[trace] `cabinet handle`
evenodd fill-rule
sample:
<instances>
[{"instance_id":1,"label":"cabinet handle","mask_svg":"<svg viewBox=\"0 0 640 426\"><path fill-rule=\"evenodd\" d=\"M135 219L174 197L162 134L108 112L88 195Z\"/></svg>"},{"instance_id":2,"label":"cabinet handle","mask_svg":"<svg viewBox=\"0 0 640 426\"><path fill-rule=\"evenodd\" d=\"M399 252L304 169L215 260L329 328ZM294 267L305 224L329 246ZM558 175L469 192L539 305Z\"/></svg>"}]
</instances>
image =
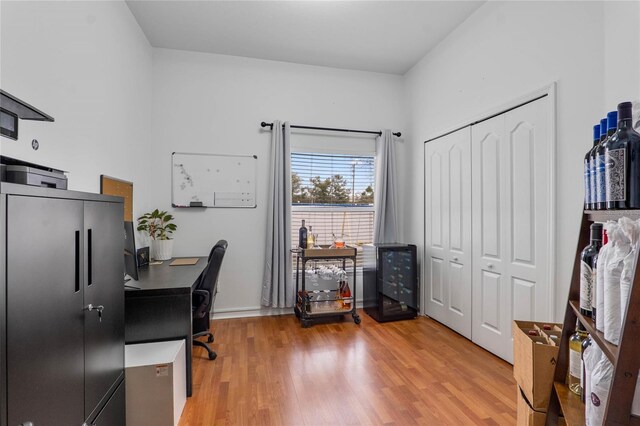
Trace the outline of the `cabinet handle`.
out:
<instances>
[{"instance_id":1,"label":"cabinet handle","mask_svg":"<svg viewBox=\"0 0 640 426\"><path fill-rule=\"evenodd\" d=\"M87 251L88 255L88 286L92 285L92 231L90 228L88 231L88 247Z\"/></svg>"},{"instance_id":2,"label":"cabinet handle","mask_svg":"<svg viewBox=\"0 0 640 426\"><path fill-rule=\"evenodd\" d=\"M80 258L80 231L75 231L75 291L76 293L80 291L80 267L81 263Z\"/></svg>"}]
</instances>

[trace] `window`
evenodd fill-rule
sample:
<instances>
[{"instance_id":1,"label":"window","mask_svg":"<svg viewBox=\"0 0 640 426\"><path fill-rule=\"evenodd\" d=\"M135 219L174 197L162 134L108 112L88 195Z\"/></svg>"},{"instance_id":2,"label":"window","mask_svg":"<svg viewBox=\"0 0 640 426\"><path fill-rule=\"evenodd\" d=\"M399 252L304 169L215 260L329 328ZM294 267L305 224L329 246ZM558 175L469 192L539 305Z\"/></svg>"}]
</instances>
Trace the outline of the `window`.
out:
<instances>
[{"instance_id":1,"label":"window","mask_svg":"<svg viewBox=\"0 0 640 426\"><path fill-rule=\"evenodd\" d=\"M361 267L361 245L373 242L374 214L375 155L370 154L362 155L292 152L291 157L292 206L292 247L298 247L298 230L304 218L308 230L311 226L312 234L317 234L317 244L330 245L333 241L333 236L343 236L347 244L359 247L358 263Z\"/></svg>"}]
</instances>

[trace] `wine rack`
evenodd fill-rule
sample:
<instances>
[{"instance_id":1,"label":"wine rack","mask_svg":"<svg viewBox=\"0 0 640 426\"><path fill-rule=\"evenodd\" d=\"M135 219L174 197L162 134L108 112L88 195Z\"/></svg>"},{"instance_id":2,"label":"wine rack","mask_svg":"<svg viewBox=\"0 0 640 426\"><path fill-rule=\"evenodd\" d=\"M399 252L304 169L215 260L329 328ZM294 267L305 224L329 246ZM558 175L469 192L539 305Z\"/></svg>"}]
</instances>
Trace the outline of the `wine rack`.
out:
<instances>
[{"instance_id":1,"label":"wine rack","mask_svg":"<svg viewBox=\"0 0 640 426\"><path fill-rule=\"evenodd\" d=\"M296 303L293 311L303 327L309 327L316 320L348 314L351 314L355 323L360 324L361 320L356 310L356 261L357 251L355 247L347 246L343 248L334 248L326 247L306 249L292 249L291 251L296 257ZM347 262L350 262L352 269L352 279L349 284L351 293L350 297L344 297L337 288L325 289L307 289L306 274L307 262L336 262L342 265L342 270L346 271Z\"/></svg>"},{"instance_id":2,"label":"wine rack","mask_svg":"<svg viewBox=\"0 0 640 426\"><path fill-rule=\"evenodd\" d=\"M608 220L616 220L622 217L628 217L632 219L640 219L640 210L609 210L607 211L585 211L582 218L579 238L570 286L568 302L566 308L557 366L555 371L554 384L551 394L546 422L546 426L557 425L560 413L564 416L567 425L585 425L585 406L576 395L570 392L565 382L569 361L569 338L578 319L585 327L595 342L614 366L614 370L604 416L604 425L640 425L640 418L631 415L631 409L640 366L640 268L636 267L631 291L618 347L604 340L604 334L597 330L591 318L581 315L579 308L580 276L580 257L582 249L588 244L590 221L604 222Z\"/></svg>"}]
</instances>

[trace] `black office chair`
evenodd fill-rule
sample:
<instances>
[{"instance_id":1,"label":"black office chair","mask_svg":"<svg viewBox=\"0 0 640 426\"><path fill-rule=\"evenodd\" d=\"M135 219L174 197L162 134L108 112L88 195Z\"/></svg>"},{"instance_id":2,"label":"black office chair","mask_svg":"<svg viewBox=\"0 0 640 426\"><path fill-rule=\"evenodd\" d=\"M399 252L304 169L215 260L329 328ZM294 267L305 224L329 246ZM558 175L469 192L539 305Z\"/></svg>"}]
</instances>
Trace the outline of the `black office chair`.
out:
<instances>
[{"instance_id":1,"label":"black office chair","mask_svg":"<svg viewBox=\"0 0 640 426\"><path fill-rule=\"evenodd\" d=\"M207 343L212 343L214 339L213 334L209 331L210 323L210 314L217 292L217 284L223 258L225 254L228 244L226 240L219 240L212 249L209 256L207 265L192 287L192 304L193 344L202 347L206 349L210 360L213 360L218 356L206 343L195 339L199 337L208 336Z\"/></svg>"}]
</instances>

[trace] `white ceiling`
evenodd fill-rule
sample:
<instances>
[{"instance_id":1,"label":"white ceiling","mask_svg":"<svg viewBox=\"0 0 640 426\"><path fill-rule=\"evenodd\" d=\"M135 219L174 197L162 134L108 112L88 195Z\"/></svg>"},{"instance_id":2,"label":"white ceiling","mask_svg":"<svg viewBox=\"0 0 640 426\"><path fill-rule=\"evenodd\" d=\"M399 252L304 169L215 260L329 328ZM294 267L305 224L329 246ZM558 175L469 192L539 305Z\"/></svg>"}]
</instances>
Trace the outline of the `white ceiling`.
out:
<instances>
[{"instance_id":1,"label":"white ceiling","mask_svg":"<svg viewBox=\"0 0 640 426\"><path fill-rule=\"evenodd\" d=\"M249 1L126 0L128 5L152 46L157 47L204 52L341 68L397 74L404 74L455 28L482 5L484 1Z\"/></svg>"}]
</instances>

